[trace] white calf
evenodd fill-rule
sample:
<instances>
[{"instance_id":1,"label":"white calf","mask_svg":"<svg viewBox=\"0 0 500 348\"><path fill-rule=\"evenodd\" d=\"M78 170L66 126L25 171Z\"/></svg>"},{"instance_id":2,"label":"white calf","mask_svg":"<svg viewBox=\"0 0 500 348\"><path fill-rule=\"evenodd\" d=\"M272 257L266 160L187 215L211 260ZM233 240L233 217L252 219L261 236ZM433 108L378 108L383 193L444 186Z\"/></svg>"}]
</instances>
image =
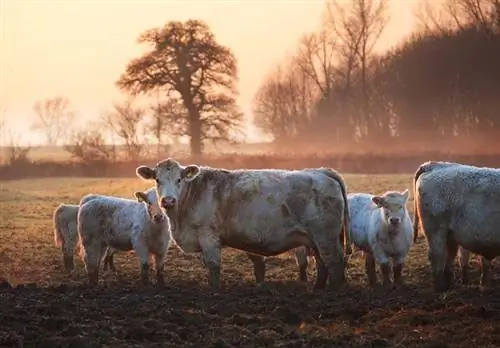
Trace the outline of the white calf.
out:
<instances>
[{"instance_id":1,"label":"white calf","mask_svg":"<svg viewBox=\"0 0 500 348\"><path fill-rule=\"evenodd\" d=\"M90 194L83 197L80 201L79 205L71 204L60 204L54 211L53 215L54 237L55 245L62 249L63 257L63 263L66 271L71 272L74 268L74 253L78 243L77 224L77 216L80 205L85 203L100 196L92 194ZM114 251L107 248L104 263L104 270L106 270L108 265L111 266L112 270L115 270L112 258Z\"/></svg>"},{"instance_id":2,"label":"white calf","mask_svg":"<svg viewBox=\"0 0 500 348\"><path fill-rule=\"evenodd\" d=\"M143 283L148 283L149 261L150 255L154 256L157 282L163 284L163 264L170 240L170 227L168 219L159 206L155 188L151 188L145 192L136 192L135 196L139 202L123 198L104 196L99 197L84 204L80 208L78 214L78 230L83 248L83 258L91 285L97 284L99 267L106 245L121 251L135 250L139 258L141 266L141 276Z\"/></svg>"},{"instance_id":3,"label":"white calf","mask_svg":"<svg viewBox=\"0 0 500 348\"><path fill-rule=\"evenodd\" d=\"M365 252L365 269L370 286L376 285L375 261L379 264L382 272L384 286L391 285L390 274L390 261L393 260L393 267L394 283L402 284L402 268L406 257L412 245L413 231L412 221L406 208L408 197L408 189L403 192L388 191L382 197L364 193L348 194L348 203L351 220L351 236L354 244Z\"/></svg>"},{"instance_id":4,"label":"white calf","mask_svg":"<svg viewBox=\"0 0 500 348\"><path fill-rule=\"evenodd\" d=\"M54 239L55 245L61 248L63 255L63 263L66 271L71 272L74 268L74 252L78 241L76 221L79 205L67 204L59 204L54 211L53 215L54 235Z\"/></svg>"}]
</instances>

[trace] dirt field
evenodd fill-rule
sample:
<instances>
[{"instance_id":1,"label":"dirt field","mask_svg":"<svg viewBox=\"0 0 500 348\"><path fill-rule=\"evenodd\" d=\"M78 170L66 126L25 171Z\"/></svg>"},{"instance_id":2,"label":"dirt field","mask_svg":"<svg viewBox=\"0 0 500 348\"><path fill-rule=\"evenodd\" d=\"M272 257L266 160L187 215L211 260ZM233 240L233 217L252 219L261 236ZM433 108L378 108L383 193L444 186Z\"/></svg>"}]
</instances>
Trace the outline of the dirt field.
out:
<instances>
[{"instance_id":1,"label":"dirt field","mask_svg":"<svg viewBox=\"0 0 500 348\"><path fill-rule=\"evenodd\" d=\"M208 288L205 271L197 256L193 258L182 256L174 249L170 250L166 267L167 285L163 288L139 286L139 267L135 255L123 253L115 256L118 274L101 275L100 289L89 290L84 284L86 280L82 263L77 256L77 277L71 278L64 273L61 252L54 245L51 217L54 208L61 202L76 203L82 195L92 192L132 197L134 191L148 188L147 183L134 178L124 180L94 179L59 179L0 182L0 277L6 278L15 288L6 283L0 284L0 347L288 347L496 347L500 346L500 289L480 290L476 259L472 260L471 286L456 284L453 290L441 295L433 294L425 240L421 237L412 250L405 270L406 286L392 291L368 290L360 254L354 253L348 265L348 285L337 293L315 292L297 282L298 272L293 255L285 254L268 260L266 282L262 287L255 284L251 264L242 252L227 250L223 251L222 290L216 294ZM350 191L371 191L382 193L387 189L411 188L411 175L384 176L346 175ZM497 280L500 267L494 262L492 276ZM314 281L314 263L309 268L310 283Z\"/></svg>"}]
</instances>

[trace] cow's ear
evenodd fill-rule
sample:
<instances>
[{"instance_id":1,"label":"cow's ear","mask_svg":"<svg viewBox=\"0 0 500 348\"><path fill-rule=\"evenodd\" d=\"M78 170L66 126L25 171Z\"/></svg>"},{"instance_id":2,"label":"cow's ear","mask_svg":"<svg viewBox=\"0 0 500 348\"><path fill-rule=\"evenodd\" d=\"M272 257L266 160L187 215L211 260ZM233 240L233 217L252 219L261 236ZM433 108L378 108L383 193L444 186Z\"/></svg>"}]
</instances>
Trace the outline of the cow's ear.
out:
<instances>
[{"instance_id":1,"label":"cow's ear","mask_svg":"<svg viewBox=\"0 0 500 348\"><path fill-rule=\"evenodd\" d=\"M147 197L145 193L141 191L138 191L134 193L134 195L136 198L138 202L148 202Z\"/></svg>"},{"instance_id":2,"label":"cow's ear","mask_svg":"<svg viewBox=\"0 0 500 348\"><path fill-rule=\"evenodd\" d=\"M200 171L200 167L196 165L189 165L182 170L181 174L181 178L188 182L193 180L199 175Z\"/></svg>"},{"instance_id":3,"label":"cow's ear","mask_svg":"<svg viewBox=\"0 0 500 348\"><path fill-rule=\"evenodd\" d=\"M409 191L410 190L406 189L402 192L401 193L404 198L406 202L407 201L409 197Z\"/></svg>"},{"instance_id":4,"label":"cow's ear","mask_svg":"<svg viewBox=\"0 0 500 348\"><path fill-rule=\"evenodd\" d=\"M377 205L380 208L384 206L385 204L384 198L379 196L376 196L372 197L372 199L373 203Z\"/></svg>"},{"instance_id":5,"label":"cow's ear","mask_svg":"<svg viewBox=\"0 0 500 348\"><path fill-rule=\"evenodd\" d=\"M156 170L149 167L145 165L142 165L136 168L136 175L140 178L147 180L155 180L156 178Z\"/></svg>"}]
</instances>

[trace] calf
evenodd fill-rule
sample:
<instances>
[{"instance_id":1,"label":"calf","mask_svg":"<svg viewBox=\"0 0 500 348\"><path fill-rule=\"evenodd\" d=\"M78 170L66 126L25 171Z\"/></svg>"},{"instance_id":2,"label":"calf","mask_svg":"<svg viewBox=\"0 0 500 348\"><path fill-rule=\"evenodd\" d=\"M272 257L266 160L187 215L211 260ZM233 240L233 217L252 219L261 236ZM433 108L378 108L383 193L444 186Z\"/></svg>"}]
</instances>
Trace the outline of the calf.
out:
<instances>
[{"instance_id":1,"label":"calf","mask_svg":"<svg viewBox=\"0 0 500 348\"><path fill-rule=\"evenodd\" d=\"M115 272L116 268L114 264L114 255L119 251L116 249L111 247L107 247L104 254L103 259L103 269L105 272L108 268ZM116 197L114 196L95 194L88 194L84 196L83 196L79 203L80 206L90 200L99 197ZM75 232L76 234L76 229Z\"/></svg>"},{"instance_id":2,"label":"calf","mask_svg":"<svg viewBox=\"0 0 500 348\"><path fill-rule=\"evenodd\" d=\"M54 237L55 245L61 248L63 255L63 263L66 271L71 272L74 268L74 253L77 246L78 239L77 228L77 214L80 205L69 204L61 204L55 208L53 215ZM97 197L96 195L85 195L80 202L81 204L91 200Z\"/></svg>"},{"instance_id":3,"label":"calf","mask_svg":"<svg viewBox=\"0 0 500 348\"><path fill-rule=\"evenodd\" d=\"M405 259L412 245L412 222L406 207L409 193L407 189L403 192L389 191L380 196L363 193L348 194L349 209L351 220L351 234L353 242L358 248L364 251L365 259L365 270L370 286L374 286L377 281L375 267L375 263L379 263L383 279L383 285L388 286L392 285L390 278L391 260L393 268L394 283L402 285L402 270Z\"/></svg>"},{"instance_id":4,"label":"calf","mask_svg":"<svg viewBox=\"0 0 500 348\"><path fill-rule=\"evenodd\" d=\"M146 180L154 180L161 205L166 211L172 225L172 236L179 247L186 252L202 252L204 262L209 271L209 284L214 288L219 288L221 248L231 247L259 256L273 256L303 245L314 248L318 272L315 288L325 288L328 276L330 288L341 286L345 279L344 255L341 240L346 242L346 252L350 254L349 225L345 184L340 174L330 169L323 168L298 170L227 170L194 165L184 166L170 158L157 163L156 167L140 166L136 171L138 176Z\"/></svg>"},{"instance_id":5,"label":"calf","mask_svg":"<svg viewBox=\"0 0 500 348\"><path fill-rule=\"evenodd\" d=\"M67 272L71 272L74 268L74 253L77 243L78 238L77 231L76 221L79 205L67 204L61 204L55 208L53 215L54 237L55 245L61 248L63 255L63 261L64 267Z\"/></svg>"},{"instance_id":6,"label":"calf","mask_svg":"<svg viewBox=\"0 0 500 348\"><path fill-rule=\"evenodd\" d=\"M450 162L427 162L418 167L414 176L415 208L414 239L417 235L420 224L426 237L428 245L428 256L432 270L435 291L441 292L449 289L453 281L453 270L454 262L459 246L484 257L488 262L500 254L500 234L497 229L500 224L500 215L498 211L500 204L500 170L491 168L484 168ZM488 265L483 262L483 274L488 274Z\"/></svg>"},{"instance_id":7,"label":"calf","mask_svg":"<svg viewBox=\"0 0 500 348\"><path fill-rule=\"evenodd\" d=\"M78 213L78 230L83 248L83 258L91 285L97 284L99 267L105 248L108 246L121 251L128 251L134 249L140 259L142 283L148 283L149 263L150 254L154 257L156 272L157 283L161 285L164 281L163 274L163 266L170 239L170 227L169 222L159 206L155 188L151 188L145 192L136 192L135 195L138 201L116 197L102 196L86 203L81 206Z\"/></svg>"}]
</instances>

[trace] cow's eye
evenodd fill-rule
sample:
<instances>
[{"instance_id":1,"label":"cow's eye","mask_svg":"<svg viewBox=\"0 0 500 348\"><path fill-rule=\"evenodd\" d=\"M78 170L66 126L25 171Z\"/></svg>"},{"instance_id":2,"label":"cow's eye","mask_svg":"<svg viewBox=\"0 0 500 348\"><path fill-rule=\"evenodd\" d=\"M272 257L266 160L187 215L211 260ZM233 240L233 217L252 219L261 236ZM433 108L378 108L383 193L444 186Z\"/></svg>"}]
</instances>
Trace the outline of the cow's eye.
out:
<instances>
[{"instance_id":1,"label":"cow's eye","mask_svg":"<svg viewBox=\"0 0 500 348\"><path fill-rule=\"evenodd\" d=\"M155 181L158 185L160 183L159 180L160 179L155 179Z\"/></svg>"},{"instance_id":2,"label":"cow's eye","mask_svg":"<svg viewBox=\"0 0 500 348\"><path fill-rule=\"evenodd\" d=\"M175 181L177 182L175 183L180 184L181 180L180 178Z\"/></svg>"}]
</instances>

